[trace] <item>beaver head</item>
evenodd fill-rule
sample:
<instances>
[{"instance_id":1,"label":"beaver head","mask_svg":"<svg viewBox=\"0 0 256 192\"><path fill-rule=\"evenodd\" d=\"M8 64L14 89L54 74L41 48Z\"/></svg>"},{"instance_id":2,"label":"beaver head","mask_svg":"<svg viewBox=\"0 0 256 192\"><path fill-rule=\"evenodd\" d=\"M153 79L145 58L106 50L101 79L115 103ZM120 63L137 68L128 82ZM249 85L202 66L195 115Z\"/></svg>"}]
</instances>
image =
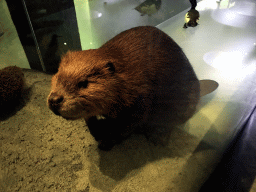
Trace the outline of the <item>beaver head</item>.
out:
<instances>
[{"instance_id":1,"label":"beaver head","mask_svg":"<svg viewBox=\"0 0 256 192\"><path fill-rule=\"evenodd\" d=\"M122 61L107 55L108 54L102 53L98 48L93 50L79 51L68 52L62 59L57 73L52 78L52 83L51 90L47 102L49 107L55 114L71 120L82 118L88 119L91 117L99 115L105 115L114 118L122 107L131 105L132 101L137 96L133 90L132 84L126 83L125 71L120 66Z\"/></svg>"}]
</instances>

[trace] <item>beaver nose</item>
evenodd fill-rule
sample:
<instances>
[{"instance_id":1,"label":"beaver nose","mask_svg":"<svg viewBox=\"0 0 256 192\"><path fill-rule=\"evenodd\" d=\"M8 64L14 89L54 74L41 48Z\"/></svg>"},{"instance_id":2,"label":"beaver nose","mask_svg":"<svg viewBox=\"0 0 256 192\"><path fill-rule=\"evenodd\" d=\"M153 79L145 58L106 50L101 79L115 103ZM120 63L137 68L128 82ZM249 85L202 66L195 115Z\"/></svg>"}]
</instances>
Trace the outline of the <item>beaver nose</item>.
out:
<instances>
[{"instance_id":1,"label":"beaver nose","mask_svg":"<svg viewBox=\"0 0 256 192\"><path fill-rule=\"evenodd\" d=\"M55 93L52 93L49 98L49 104L52 106L57 106L61 104L63 102L64 98L62 95L59 95Z\"/></svg>"}]
</instances>

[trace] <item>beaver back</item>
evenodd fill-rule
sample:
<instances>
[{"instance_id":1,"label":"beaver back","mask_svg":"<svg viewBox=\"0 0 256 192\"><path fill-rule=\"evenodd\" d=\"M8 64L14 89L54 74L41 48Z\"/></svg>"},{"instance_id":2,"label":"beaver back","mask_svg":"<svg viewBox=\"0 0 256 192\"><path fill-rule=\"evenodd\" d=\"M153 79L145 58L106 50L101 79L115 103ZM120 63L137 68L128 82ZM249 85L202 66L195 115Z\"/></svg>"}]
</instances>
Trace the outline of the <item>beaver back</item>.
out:
<instances>
[{"instance_id":1,"label":"beaver back","mask_svg":"<svg viewBox=\"0 0 256 192\"><path fill-rule=\"evenodd\" d=\"M172 38L157 28L149 26L143 27L136 27L123 32L111 39L98 50L122 61L118 63L119 75L125 79L125 83L133 86L133 91L138 93L140 104L149 106L140 106L139 108L147 111L147 116L167 116L171 121L184 122L194 114L199 99L200 91L199 82L193 69L189 61L182 50Z\"/></svg>"}]
</instances>

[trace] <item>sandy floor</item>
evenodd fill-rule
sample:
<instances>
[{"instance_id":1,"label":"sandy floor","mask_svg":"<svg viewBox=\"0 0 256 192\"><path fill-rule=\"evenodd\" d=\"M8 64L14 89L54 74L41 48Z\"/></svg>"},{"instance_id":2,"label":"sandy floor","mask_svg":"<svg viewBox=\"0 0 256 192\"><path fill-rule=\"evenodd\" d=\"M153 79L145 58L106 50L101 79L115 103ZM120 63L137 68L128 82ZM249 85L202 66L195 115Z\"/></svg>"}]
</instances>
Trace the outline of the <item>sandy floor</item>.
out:
<instances>
[{"instance_id":1,"label":"sandy floor","mask_svg":"<svg viewBox=\"0 0 256 192\"><path fill-rule=\"evenodd\" d=\"M0 121L1 126L0 135L0 150L1 154L0 159L1 168L0 177L0 191L53 191L57 190L62 191L72 191L73 188L81 188L81 191L89 191L88 180L85 175L87 171L83 171L83 175L79 176L84 181L79 183L78 177L80 170L88 170L88 163L83 160L89 145L93 143L93 139L88 132L84 121L76 121L70 122L51 114L46 105L46 99L49 92L51 76L26 70L25 75L28 88L25 93L24 106L12 116L4 120Z\"/></svg>"},{"instance_id":2,"label":"sandy floor","mask_svg":"<svg viewBox=\"0 0 256 192\"><path fill-rule=\"evenodd\" d=\"M51 76L30 70L24 70L27 86L24 96L23 103L18 108L14 114L3 117L0 122L0 191L7 192L22 191L20 192L41 191L83 192L92 191L118 191L122 192L127 191L156 191L160 192L173 191L196 191L210 171L209 167L210 161L208 161L209 157L214 155L214 151L208 148L204 148L196 153L192 153L197 147L200 141L194 137L182 131L174 129L171 138L170 145L166 147L155 146L147 141L143 135L134 135L129 139L120 145L114 147L110 152L98 151L96 142L90 134L84 121L83 120L69 121L55 115L47 108L46 101L50 88L50 82ZM196 173L196 177L192 174Z\"/></svg>"}]
</instances>

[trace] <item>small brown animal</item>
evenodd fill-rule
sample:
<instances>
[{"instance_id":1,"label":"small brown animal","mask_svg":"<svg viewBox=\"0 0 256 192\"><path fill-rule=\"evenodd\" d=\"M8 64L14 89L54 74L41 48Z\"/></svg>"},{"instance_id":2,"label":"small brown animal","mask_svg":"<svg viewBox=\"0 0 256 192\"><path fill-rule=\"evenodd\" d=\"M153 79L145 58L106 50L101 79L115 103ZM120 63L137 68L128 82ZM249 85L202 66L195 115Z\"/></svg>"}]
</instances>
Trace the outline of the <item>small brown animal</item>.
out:
<instances>
[{"instance_id":1,"label":"small brown animal","mask_svg":"<svg viewBox=\"0 0 256 192\"><path fill-rule=\"evenodd\" d=\"M6 113L6 109L13 109L18 103L21 98L25 83L24 73L23 75L22 69L16 66L10 66L4 68L0 70L0 113L1 113L5 111Z\"/></svg>"},{"instance_id":2,"label":"small brown animal","mask_svg":"<svg viewBox=\"0 0 256 192\"><path fill-rule=\"evenodd\" d=\"M187 58L180 47L166 34L157 28L149 26L137 27L122 32L99 48L91 50L68 52L62 59L57 73L52 78L52 87L48 99L48 106L55 114L70 120L84 118L88 126L91 133L99 143L99 148L103 150L110 150L115 144L119 143L135 131L142 132L153 141L157 143L156 138L157 135L166 136L168 131L176 124L183 123L191 117L195 111L200 95L200 87L199 82L193 69ZM105 118L96 118L101 115Z\"/></svg>"}]
</instances>

